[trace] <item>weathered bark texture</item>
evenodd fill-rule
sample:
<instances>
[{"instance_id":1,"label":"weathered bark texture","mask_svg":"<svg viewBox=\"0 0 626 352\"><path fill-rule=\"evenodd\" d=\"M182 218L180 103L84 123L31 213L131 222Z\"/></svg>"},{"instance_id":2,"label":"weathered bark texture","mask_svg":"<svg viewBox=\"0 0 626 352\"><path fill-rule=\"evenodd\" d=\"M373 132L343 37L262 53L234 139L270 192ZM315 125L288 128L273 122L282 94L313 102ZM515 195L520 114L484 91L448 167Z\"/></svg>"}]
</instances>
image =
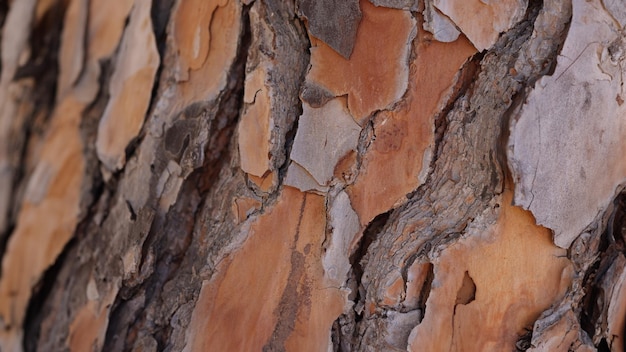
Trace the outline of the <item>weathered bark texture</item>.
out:
<instances>
[{"instance_id":1,"label":"weathered bark texture","mask_svg":"<svg viewBox=\"0 0 626 352\"><path fill-rule=\"evenodd\" d=\"M0 351L612 351L624 351L626 319L626 38L626 4L622 1L598 0L131 0L0 0Z\"/></svg>"}]
</instances>

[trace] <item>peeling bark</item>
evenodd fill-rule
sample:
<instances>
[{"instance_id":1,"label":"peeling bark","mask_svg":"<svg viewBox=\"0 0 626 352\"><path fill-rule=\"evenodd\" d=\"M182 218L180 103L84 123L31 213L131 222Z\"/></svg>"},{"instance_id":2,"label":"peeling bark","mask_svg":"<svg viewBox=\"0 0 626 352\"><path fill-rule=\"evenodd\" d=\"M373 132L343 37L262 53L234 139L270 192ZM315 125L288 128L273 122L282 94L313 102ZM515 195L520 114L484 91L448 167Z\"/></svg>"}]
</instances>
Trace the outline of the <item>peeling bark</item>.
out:
<instances>
[{"instance_id":1,"label":"peeling bark","mask_svg":"<svg viewBox=\"0 0 626 352\"><path fill-rule=\"evenodd\" d=\"M113 5L103 0L23 0L0 3L0 257L0 351L162 350L167 351L563 351L624 350L626 311L626 201L622 118L625 114L626 12L618 2L601 0L459 1L368 0L336 2L257 0L132 0Z\"/></svg>"}]
</instances>

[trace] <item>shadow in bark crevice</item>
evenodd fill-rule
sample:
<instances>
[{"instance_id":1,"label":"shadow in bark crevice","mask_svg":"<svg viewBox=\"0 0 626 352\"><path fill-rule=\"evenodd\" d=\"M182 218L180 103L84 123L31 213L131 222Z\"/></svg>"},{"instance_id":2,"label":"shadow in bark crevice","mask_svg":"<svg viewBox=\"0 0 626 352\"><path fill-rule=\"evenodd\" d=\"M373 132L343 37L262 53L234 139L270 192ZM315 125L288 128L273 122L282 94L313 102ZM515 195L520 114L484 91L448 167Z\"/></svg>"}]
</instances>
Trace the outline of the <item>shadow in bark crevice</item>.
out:
<instances>
[{"instance_id":1,"label":"shadow in bark crevice","mask_svg":"<svg viewBox=\"0 0 626 352\"><path fill-rule=\"evenodd\" d=\"M352 292L348 299L353 302L353 306L351 310L341 315L336 319L331 328L331 337L335 351L350 351L355 349L361 342L360 324L365 318L366 291L362 284L362 280L364 272L364 259L371 244L376 241L386 226L392 211L391 210L377 216L367 225L359 242L357 249L350 255L349 259L351 266L350 277L347 284L351 288Z\"/></svg>"},{"instance_id":2,"label":"shadow in bark crevice","mask_svg":"<svg viewBox=\"0 0 626 352\"><path fill-rule=\"evenodd\" d=\"M626 254L626 190L621 190L614 199L612 204L605 213L606 224L599 240L597 255L595 260L586 271L582 282L585 294L582 299L582 304L579 316L581 327L593 341L599 341L596 346L599 351L610 351L611 349L606 339L608 317L611 307L604 288L607 280L614 281L616 273L614 265L618 259L623 261ZM614 334L618 332L610 332Z\"/></svg>"},{"instance_id":3,"label":"shadow in bark crevice","mask_svg":"<svg viewBox=\"0 0 626 352\"><path fill-rule=\"evenodd\" d=\"M67 258L68 253L74 248L77 242L75 239L71 239L66 245L63 250L57 258L53 265L46 270L37 284L33 289L33 293L30 298L25 317L23 326L24 330L23 343L24 352L36 352L38 348L41 324L45 318L47 313L44 309L46 301L57 281L59 275Z\"/></svg>"}]
</instances>

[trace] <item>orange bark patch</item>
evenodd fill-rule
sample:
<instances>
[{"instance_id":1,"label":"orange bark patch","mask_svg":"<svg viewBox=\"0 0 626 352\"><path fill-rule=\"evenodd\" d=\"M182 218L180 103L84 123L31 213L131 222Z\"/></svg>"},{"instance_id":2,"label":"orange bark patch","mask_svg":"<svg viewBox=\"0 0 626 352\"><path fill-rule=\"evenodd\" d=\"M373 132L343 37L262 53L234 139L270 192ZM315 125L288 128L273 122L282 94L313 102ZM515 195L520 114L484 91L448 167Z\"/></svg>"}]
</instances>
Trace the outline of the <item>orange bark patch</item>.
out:
<instances>
[{"instance_id":1,"label":"orange bark patch","mask_svg":"<svg viewBox=\"0 0 626 352\"><path fill-rule=\"evenodd\" d=\"M307 77L308 80L323 86L337 96L348 94L348 107L355 120L360 123L375 110L384 109L399 99L406 89L408 68L407 63L413 33L416 25L410 13L406 11L373 6L368 0L362 0L360 5L363 16L359 26L353 51L349 59L344 58L321 40L311 37L311 69Z\"/></svg>"},{"instance_id":2,"label":"orange bark patch","mask_svg":"<svg viewBox=\"0 0 626 352\"><path fill-rule=\"evenodd\" d=\"M433 288L426 303L427 307L423 321L413 331L409 340L410 351L498 351L513 350L518 337L554 302L564 295L571 282L573 270L565 250L553 245L550 230L536 225L531 213L511 205L512 192L507 190L502 198L502 211L495 225L483 234L475 233L444 250L434 266Z\"/></svg>"},{"instance_id":3,"label":"orange bark patch","mask_svg":"<svg viewBox=\"0 0 626 352\"><path fill-rule=\"evenodd\" d=\"M367 224L377 215L390 209L407 194L423 183L429 162L434 141L434 117L444 96L449 90L460 67L475 50L466 38L462 36L454 42L446 43L426 41L421 31L420 38L416 39L416 58L410 66L409 90L406 99L394 111L384 111L378 114L374 122L374 133L376 137L364 157L360 173L355 184L348 188L354 209L359 215L362 225Z\"/></svg>"},{"instance_id":4,"label":"orange bark patch","mask_svg":"<svg viewBox=\"0 0 626 352\"><path fill-rule=\"evenodd\" d=\"M89 16L88 20L89 26L88 37L86 41L89 45L89 52L88 54L90 59L110 56L119 45L122 34L126 25L126 21L133 5L131 1L123 1L115 6L111 6L110 0L91 0L89 3ZM92 61L91 64L96 64L97 62Z\"/></svg>"},{"instance_id":5,"label":"orange bark patch","mask_svg":"<svg viewBox=\"0 0 626 352\"><path fill-rule=\"evenodd\" d=\"M175 42L177 43L180 57L180 67L183 75L189 69L195 70L203 66L209 53L209 49L212 43L212 39L210 28L213 15L217 8L225 6L229 0L191 0L180 2L180 3L175 15L175 27L174 32Z\"/></svg>"},{"instance_id":6,"label":"orange bark patch","mask_svg":"<svg viewBox=\"0 0 626 352\"><path fill-rule=\"evenodd\" d=\"M181 86L182 104L199 100L213 100L226 83L227 75L238 48L241 23L241 7L238 1L231 0L194 0L181 2L174 16L173 33L179 54L178 60L179 64L177 75L178 81L186 81Z\"/></svg>"},{"instance_id":7,"label":"orange bark patch","mask_svg":"<svg viewBox=\"0 0 626 352\"><path fill-rule=\"evenodd\" d=\"M246 76L244 96L244 101L247 105L241 117L238 127L238 141L241 164L241 169L247 173L259 177L263 177L270 167L269 161L271 132L270 123L270 115L269 92L265 84L266 74L265 68L258 67L254 71Z\"/></svg>"},{"instance_id":8,"label":"orange bark patch","mask_svg":"<svg viewBox=\"0 0 626 352\"><path fill-rule=\"evenodd\" d=\"M321 246L325 232L325 199L321 196L300 192L293 188L285 187L276 205L251 225L246 242L223 264L219 267L215 279L204 284L197 302L188 334L187 351L233 351L260 350L268 344L276 343L280 345L305 346L314 350L321 350L328 345L331 324L342 311L345 299L341 291L326 284L321 263Z\"/></svg>"},{"instance_id":9,"label":"orange bark patch","mask_svg":"<svg viewBox=\"0 0 626 352\"><path fill-rule=\"evenodd\" d=\"M404 282L402 277L397 277L397 279L393 281L390 285L388 285L383 297L382 305L386 306L390 306L392 307L397 305L404 297Z\"/></svg>"}]
</instances>

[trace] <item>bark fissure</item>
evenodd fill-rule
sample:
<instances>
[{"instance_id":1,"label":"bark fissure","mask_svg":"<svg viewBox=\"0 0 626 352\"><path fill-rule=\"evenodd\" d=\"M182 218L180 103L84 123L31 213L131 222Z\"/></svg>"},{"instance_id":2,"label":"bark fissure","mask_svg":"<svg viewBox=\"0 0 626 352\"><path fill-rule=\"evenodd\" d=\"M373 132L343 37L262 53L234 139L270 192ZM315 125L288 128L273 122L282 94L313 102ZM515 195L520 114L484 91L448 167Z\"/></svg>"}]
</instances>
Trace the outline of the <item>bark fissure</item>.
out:
<instances>
[{"instance_id":1,"label":"bark fissure","mask_svg":"<svg viewBox=\"0 0 626 352\"><path fill-rule=\"evenodd\" d=\"M613 337L614 331L610 333L609 324L610 305L613 298L609 283L618 281L617 277L624 268L624 264L626 257L626 244L625 240L626 228L626 192L622 189L614 198L611 208L600 218L600 222L605 224L597 242L598 249L596 254L589 264L585 264L580 257L573 256L572 259L582 267L581 274L584 295L581 300L578 314L581 324L581 328L591 337L598 350L610 350L624 347L613 346Z\"/></svg>"},{"instance_id":2,"label":"bark fissure","mask_svg":"<svg viewBox=\"0 0 626 352\"><path fill-rule=\"evenodd\" d=\"M43 313L46 301L53 290L59 276L60 271L69 255L74 249L76 245L76 240L74 239L68 242L65 247L52 266L47 269L38 283L37 287L33 288L33 293L30 298L26 313L24 327L24 334L23 341L24 351L29 352L33 352L38 351L38 344L40 336L41 324L45 317Z\"/></svg>"}]
</instances>

